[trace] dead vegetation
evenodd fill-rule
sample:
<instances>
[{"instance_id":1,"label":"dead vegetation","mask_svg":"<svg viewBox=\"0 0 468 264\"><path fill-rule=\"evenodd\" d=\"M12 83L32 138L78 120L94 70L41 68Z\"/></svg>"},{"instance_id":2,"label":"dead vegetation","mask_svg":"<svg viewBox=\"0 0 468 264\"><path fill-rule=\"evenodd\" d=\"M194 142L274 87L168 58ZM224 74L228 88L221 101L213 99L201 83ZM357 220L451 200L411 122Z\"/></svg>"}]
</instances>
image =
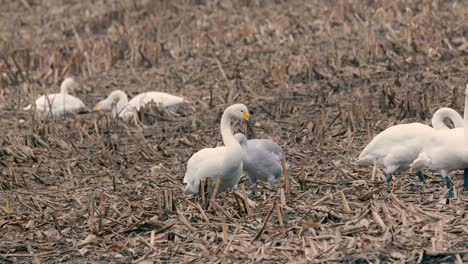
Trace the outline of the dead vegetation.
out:
<instances>
[{"instance_id":1,"label":"dead vegetation","mask_svg":"<svg viewBox=\"0 0 468 264\"><path fill-rule=\"evenodd\" d=\"M424 185L408 172L398 174L389 188L384 183L382 171L353 165L355 157L372 136L391 125L416 121L426 123L437 107L450 106L461 112L467 68L467 3L463 1L363 1L345 0L323 1L75 1L23 1L0 1L0 106L2 117L0 140L0 263L33 262L37 263L94 261L101 262L275 261L307 262L455 262L468 261L467 194L459 174L452 176L458 195L447 204L444 184L439 174L430 173ZM261 196L252 197L247 179L242 179L237 193L223 193L213 199L209 190L200 201L184 198L182 181L187 160L194 151L220 143L219 120L223 109L232 102L243 102L248 106L256 123L254 136L272 138L287 150L290 167L286 180L278 181L276 190L260 185ZM117 88L134 95L141 91L156 90L184 96L194 103L179 110L179 118L157 111L148 114L158 121L143 127L128 126L105 115L89 114L72 119L41 122L21 109L41 93L56 91L65 75L77 76L82 86L77 94L89 107Z\"/></svg>"}]
</instances>

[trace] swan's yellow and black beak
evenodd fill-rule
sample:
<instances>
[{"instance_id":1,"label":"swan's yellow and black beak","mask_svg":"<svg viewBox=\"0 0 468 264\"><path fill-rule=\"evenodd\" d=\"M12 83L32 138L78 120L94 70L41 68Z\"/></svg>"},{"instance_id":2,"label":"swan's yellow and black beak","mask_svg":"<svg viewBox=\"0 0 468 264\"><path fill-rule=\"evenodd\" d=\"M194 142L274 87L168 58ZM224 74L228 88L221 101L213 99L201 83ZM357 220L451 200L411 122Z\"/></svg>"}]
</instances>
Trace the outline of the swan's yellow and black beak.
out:
<instances>
[{"instance_id":1,"label":"swan's yellow and black beak","mask_svg":"<svg viewBox=\"0 0 468 264\"><path fill-rule=\"evenodd\" d=\"M99 111L99 106L97 103L93 108L94 113L95 112Z\"/></svg>"},{"instance_id":2,"label":"swan's yellow and black beak","mask_svg":"<svg viewBox=\"0 0 468 264\"><path fill-rule=\"evenodd\" d=\"M243 116L244 120L248 122L250 120L250 116L247 112L243 112Z\"/></svg>"}]
</instances>

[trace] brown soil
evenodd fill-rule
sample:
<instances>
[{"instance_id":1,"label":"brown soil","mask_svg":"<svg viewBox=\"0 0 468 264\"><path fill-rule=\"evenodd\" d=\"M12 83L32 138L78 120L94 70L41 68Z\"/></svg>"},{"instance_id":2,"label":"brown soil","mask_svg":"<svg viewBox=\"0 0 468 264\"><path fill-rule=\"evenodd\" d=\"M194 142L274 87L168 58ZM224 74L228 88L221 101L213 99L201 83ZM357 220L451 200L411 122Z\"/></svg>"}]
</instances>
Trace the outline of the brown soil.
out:
<instances>
[{"instance_id":1,"label":"brown soil","mask_svg":"<svg viewBox=\"0 0 468 264\"><path fill-rule=\"evenodd\" d=\"M444 182L438 173L426 172L428 178L424 185L410 172L396 174L391 185L386 187L381 169L376 171L372 180L373 168L355 166L353 162L372 137L391 125L416 121L428 124L432 114L438 107L447 106L463 112L463 90L466 84L468 40L468 5L466 1L368 1L349 0L317 1L313 0L193 1L49 1L24 0L20 1L0 1L0 109L2 118L0 132L0 263L104 262L119 263L150 261L165 262L307 262L422 262L426 263L468 261L467 191L462 189L462 174L452 175L458 197L447 201ZM241 102L248 106L256 123L254 137L275 139L288 153L290 190L282 189L285 180L278 181L274 191L262 183L259 196L250 196L250 183L242 177L238 193L221 193L210 207L181 195L187 159L198 150L220 144L219 121L222 111L233 102ZM177 117L155 112L157 122L139 128L97 113L43 122L21 109L40 94L57 91L61 81L68 75L76 76L82 87L75 93L90 107L113 90L122 89L131 96L147 90L163 91L186 97L194 103L179 108ZM236 124L236 131L246 131L244 126Z\"/></svg>"}]
</instances>

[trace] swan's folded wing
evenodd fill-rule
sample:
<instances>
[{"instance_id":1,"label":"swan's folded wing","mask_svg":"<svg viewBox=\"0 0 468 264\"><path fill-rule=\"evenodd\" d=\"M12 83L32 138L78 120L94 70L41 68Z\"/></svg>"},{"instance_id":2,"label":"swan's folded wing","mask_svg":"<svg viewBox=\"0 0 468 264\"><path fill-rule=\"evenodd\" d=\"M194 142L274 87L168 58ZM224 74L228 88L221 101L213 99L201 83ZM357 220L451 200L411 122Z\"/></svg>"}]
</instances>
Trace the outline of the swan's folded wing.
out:
<instances>
[{"instance_id":1,"label":"swan's folded wing","mask_svg":"<svg viewBox=\"0 0 468 264\"><path fill-rule=\"evenodd\" d=\"M382 158L394 151L395 147L412 145L412 147L422 148L423 144L432 133L432 128L426 125L418 123L412 123L408 124L401 124L390 127L380 133L375 137L372 140L364 149L360 154L358 159L356 162L359 164L372 164L374 159Z\"/></svg>"},{"instance_id":2,"label":"swan's folded wing","mask_svg":"<svg viewBox=\"0 0 468 264\"><path fill-rule=\"evenodd\" d=\"M186 101L184 98L170 94L165 93L161 93L160 96L161 100L167 108L168 107L180 104Z\"/></svg>"},{"instance_id":3,"label":"swan's folded wing","mask_svg":"<svg viewBox=\"0 0 468 264\"><path fill-rule=\"evenodd\" d=\"M279 145L272 141L268 139L253 139L248 141L248 151L263 152L270 153L276 156L280 160L285 158L285 154L281 147Z\"/></svg>"},{"instance_id":4,"label":"swan's folded wing","mask_svg":"<svg viewBox=\"0 0 468 264\"><path fill-rule=\"evenodd\" d=\"M221 172L220 169L220 164L222 163L222 159L225 155L226 149L225 147L218 147L216 148L206 148L199 151L193 155L189 160L187 164L187 168L185 176L183 182L185 183L192 184L198 181L205 179L206 177L219 176Z\"/></svg>"},{"instance_id":5,"label":"swan's folded wing","mask_svg":"<svg viewBox=\"0 0 468 264\"><path fill-rule=\"evenodd\" d=\"M48 95L43 95L36 99L36 108L38 111L42 111L50 108L49 107L49 106L53 106L55 99L56 101L55 96L59 94L52 94Z\"/></svg>"},{"instance_id":6,"label":"swan's folded wing","mask_svg":"<svg viewBox=\"0 0 468 264\"><path fill-rule=\"evenodd\" d=\"M259 176L267 177L273 174L275 177L280 176L282 171L281 160L285 158L284 153L279 145L270 140L264 139L254 139L248 141L248 145L243 165L244 165L244 170L249 174L253 174Z\"/></svg>"},{"instance_id":7,"label":"swan's folded wing","mask_svg":"<svg viewBox=\"0 0 468 264\"><path fill-rule=\"evenodd\" d=\"M151 102L157 103L157 104L161 103L164 107L168 107L179 104L184 102L184 98L165 93L157 92L146 92L138 95L133 98L129 101L129 104L134 107L139 111L140 108Z\"/></svg>"}]
</instances>

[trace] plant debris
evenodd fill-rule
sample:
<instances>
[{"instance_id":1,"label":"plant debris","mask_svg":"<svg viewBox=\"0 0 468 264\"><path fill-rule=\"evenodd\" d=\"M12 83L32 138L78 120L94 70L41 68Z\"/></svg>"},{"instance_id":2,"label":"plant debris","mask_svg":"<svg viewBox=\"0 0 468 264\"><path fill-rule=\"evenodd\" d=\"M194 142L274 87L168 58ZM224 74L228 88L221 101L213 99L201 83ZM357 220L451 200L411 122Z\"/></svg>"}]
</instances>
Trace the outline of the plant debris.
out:
<instances>
[{"instance_id":1,"label":"plant debris","mask_svg":"<svg viewBox=\"0 0 468 264\"><path fill-rule=\"evenodd\" d=\"M388 187L381 169L353 165L355 158L372 137L391 125L414 122L429 123L433 112L446 105L462 113L467 70L466 54L468 50L466 1L272 1L199 1L36 1L2 1L0 41L0 109L2 116L0 140L0 257L1 263L110 262L255 262L343 262L347 263L386 262L468 262L467 191L462 188L462 174L452 175L457 197L447 201L445 184L439 174L426 171L427 179L423 184L410 172L400 172ZM274 189L260 183L258 196L250 195L250 182L243 176L236 192L220 193L213 200L208 192L201 200L183 196L183 179L188 158L199 149L220 145L219 120L226 106L239 102L247 105L255 122L252 131L237 122L234 129L252 137L272 139L287 150L288 176L278 180ZM41 121L35 114L21 110L41 94L56 92L63 77L74 75L81 86L74 93L90 107L116 89L124 90L131 98L142 91L160 91L182 96L192 103L179 107L175 116L154 108L143 115L141 124L127 124L102 112Z\"/></svg>"}]
</instances>

